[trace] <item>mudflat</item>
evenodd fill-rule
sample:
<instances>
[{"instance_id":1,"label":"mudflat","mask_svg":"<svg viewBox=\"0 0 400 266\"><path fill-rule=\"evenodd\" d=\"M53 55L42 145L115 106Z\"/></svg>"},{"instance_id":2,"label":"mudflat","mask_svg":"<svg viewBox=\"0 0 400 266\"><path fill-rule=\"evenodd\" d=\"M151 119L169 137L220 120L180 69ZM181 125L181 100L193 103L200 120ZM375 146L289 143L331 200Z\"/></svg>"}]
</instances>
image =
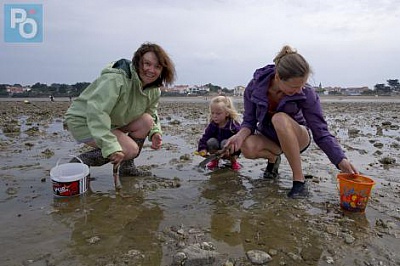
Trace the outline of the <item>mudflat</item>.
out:
<instances>
[{"instance_id":1,"label":"mudflat","mask_svg":"<svg viewBox=\"0 0 400 266\"><path fill-rule=\"evenodd\" d=\"M268 253L272 259L267 265L400 265L398 250L400 242L400 164L400 98L364 97L322 97L321 101L330 130L338 139L347 155L361 172L375 181L365 213L346 212L340 208L339 184L336 177L339 172L313 142L301 158L311 193L309 199L291 200L286 195L291 186L291 170L284 156L279 170L280 176L276 181L263 180L262 174L267 162L263 160L238 159L243 168L238 172L231 171L228 163L213 171L197 167L203 158L194 154L198 141L208 121L208 97L188 98L161 98L159 112L164 133L162 150L153 151L148 140L136 164L140 167L152 171L153 175L146 177L121 177L122 189L120 194L115 192L111 164L90 168L90 190L79 197L54 197L50 170L58 164L68 163L69 159L88 149L74 141L63 125L63 116L70 103L68 99L55 99L54 103L47 99L0 99L0 213L1 265L180 265L184 262L188 265L254 265ZM243 111L242 98L235 98L235 104L239 112Z\"/></svg>"}]
</instances>

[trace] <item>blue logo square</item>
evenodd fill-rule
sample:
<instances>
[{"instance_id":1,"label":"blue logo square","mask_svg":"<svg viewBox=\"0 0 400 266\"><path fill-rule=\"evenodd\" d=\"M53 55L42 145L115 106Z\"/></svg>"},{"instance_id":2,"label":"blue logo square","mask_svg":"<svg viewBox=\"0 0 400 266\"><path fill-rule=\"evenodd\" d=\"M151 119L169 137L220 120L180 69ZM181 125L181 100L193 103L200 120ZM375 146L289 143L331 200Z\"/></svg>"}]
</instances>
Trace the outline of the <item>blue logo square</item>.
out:
<instances>
[{"instance_id":1,"label":"blue logo square","mask_svg":"<svg viewBox=\"0 0 400 266\"><path fill-rule=\"evenodd\" d=\"M43 9L42 4L4 4L4 38L5 42L20 43L35 43L43 41Z\"/></svg>"}]
</instances>

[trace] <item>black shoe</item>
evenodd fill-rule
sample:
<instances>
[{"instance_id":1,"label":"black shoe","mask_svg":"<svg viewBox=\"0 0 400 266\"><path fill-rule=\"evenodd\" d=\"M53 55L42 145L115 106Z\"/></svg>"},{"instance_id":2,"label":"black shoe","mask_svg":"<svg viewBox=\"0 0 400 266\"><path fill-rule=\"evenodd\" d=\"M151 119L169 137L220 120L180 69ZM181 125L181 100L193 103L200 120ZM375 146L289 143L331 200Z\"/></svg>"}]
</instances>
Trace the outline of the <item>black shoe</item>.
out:
<instances>
[{"instance_id":1,"label":"black shoe","mask_svg":"<svg viewBox=\"0 0 400 266\"><path fill-rule=\"evenodd\" d=\"M101 149L97 148L97 149L92 150L81 154L78 156L77 157L82 160L83 163L89 166L101 166L106 164L111 161L107 158L105 158L102 156ZM70 164L71 163L81 162L76 158L74 158L70 160Z\"/></svg>"},{"instance_id":2,"label":"black shoe","mask_svg":"<svg viewBox=\"0 0 400 266\"><path fill-rule=\"evenodd\" d=\"M275 179L277 178L279 174L278 173L279 166L281 162L281 157L279 154L276 159L275 163L268 163L267 167L263 175L264 178L267 179Z\"/></svg>"},{"instance_id":3,"label":"black shoe","mask_svg":"<svg viewBox=\"0 0 400 266\"><path fill-rule=\"evenodd\" d=\"M308 186L307 182L293 181L293 186L287 195L290 198L296 199L307 198L309 195Z\"/></svg>"},{"instance_id":4,"label":"black shoe","mask_svg":"<svg viewBox=\"0 0 400 266\"><path fill-rule=\"evenodd\" d=\"M134 160L135 159L129 159L131 160L123 161L121 164L119 171L120 176L152 176L152 175L151 171L146 171L138 169L135 165Z\"/></svg>"}]
</instances>

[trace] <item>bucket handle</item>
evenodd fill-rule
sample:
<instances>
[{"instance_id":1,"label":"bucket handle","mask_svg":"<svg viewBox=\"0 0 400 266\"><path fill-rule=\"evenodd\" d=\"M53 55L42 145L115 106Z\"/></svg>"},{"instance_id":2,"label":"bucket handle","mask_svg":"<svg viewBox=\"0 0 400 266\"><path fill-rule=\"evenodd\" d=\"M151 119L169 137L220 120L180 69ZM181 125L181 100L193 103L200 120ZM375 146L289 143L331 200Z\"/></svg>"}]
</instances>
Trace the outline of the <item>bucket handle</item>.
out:
<instances>
[{"instance_id":1,"label":"bucket handle","mask_svg":"<svg viewBox=\"0 0 400 266\"><path fill-rule=\"evenodd\" d=\"M78 157L74 155L70 155L68 156L73 157L79 160L81 164L84 164L82 160ZM61 159L65 158L67 157L62 157L58 159L56 165L57 166L58 166Z\"/></svg>"},{"instance_id":2,"label":"bucket handle","mask_svg":"<svg viewBox=\"0 0 400 266\"><path fill-rule=\"evenodd\" d=\"M59 167L58 167L61 160L62 159L68 158L66 157L60 157L57 161L56 166L57 171L58 169L58 173L61 177L62 173L60 168L59 170ZM80 163L83 165L81 166L85 166L85 165L82 160L78 157L74 155L69 155L69 157L71 157L75 158L80 161Z\"/></svg>"}]
</instances>

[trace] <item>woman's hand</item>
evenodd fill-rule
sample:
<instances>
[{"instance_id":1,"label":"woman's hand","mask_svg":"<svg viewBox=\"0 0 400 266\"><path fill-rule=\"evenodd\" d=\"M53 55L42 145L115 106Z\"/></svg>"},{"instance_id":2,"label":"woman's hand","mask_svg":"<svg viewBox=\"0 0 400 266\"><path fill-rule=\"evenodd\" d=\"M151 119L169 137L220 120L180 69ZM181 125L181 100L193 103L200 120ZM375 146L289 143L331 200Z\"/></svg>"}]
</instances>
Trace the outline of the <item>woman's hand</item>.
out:
<instances>
[{"instance_id":1,"label":"woman's hand","mask_svg":"<svg viewBox=\"0 0 400 266\"><path fill-rule=\"evenodd\" d=\"M243 128L236 134L229 138L224 147L229 147L228 151L229 151L230 154L232 154L240 149L244 141L250 134L250 130L246 128Z\"/></svg>"},{"instance_id":2,"label":"woman's hand","mask_svg":"<svg viewBox=\"0 0 400 266\"><path fill-rule=\"evenodd\" d=\"M342 172L347 173L355 174L359 174L358 170L352 165L348 159L344 158L338 165L339 168Z\"/></svg>"},{"instance_id":3,"label":"woman's hand","mask_svg":"<svg viewBox=\"0 0 400 266\"><path fill-rule=\"evenodd\" d=\"M161 134L157 133L153 134L151 139L152 141L152 143L151 148L157 150L161 148L162 143L162 139Z\"/></svg>"},{"instance_id":4,"label":"woman's hand","mask_svg":"<svg viewBox=\"0 0 400 266\"><path fill-rule=\"evenodd\" d=\"M119 164L124 160L125 156L125 155L122 151L119 151L115 152L109 156L110 162L113 164Z\"/></svg>"},{"instance_id":5,"label":"woman's hand","mask_svg":"<svg viewBox=\"0 0 400 266\"><path fill-rule=\"evenodd\" d=\"M241 136L237 135L237 134L228 139L228 140L225 145L225 147L228 147L228 150L230 154L232 154L237 151L239 150L242 145L244 139L241 138Z\"/></svg>"}]
</instances>

